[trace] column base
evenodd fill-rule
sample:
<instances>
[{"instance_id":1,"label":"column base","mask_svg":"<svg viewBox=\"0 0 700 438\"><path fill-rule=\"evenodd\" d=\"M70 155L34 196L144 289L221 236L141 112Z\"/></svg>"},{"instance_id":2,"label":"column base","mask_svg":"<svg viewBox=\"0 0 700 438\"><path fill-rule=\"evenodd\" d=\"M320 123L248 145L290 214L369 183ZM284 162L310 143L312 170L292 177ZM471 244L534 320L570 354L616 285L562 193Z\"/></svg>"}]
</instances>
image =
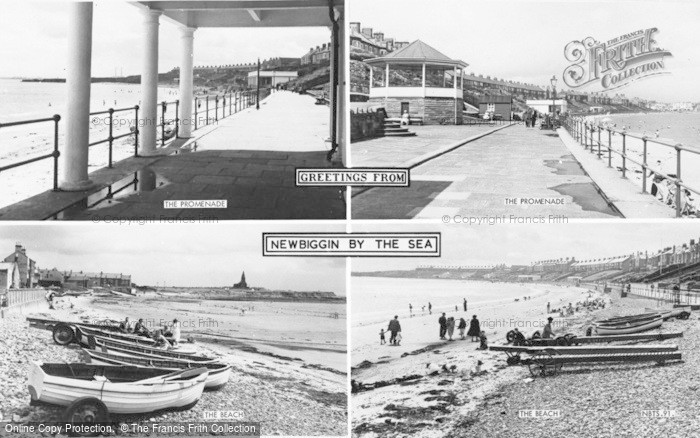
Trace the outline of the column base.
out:
<instances>
[{"instance_id":1,"label":"column base","mask_svg":"<svg viewBox=\"0 0 700 438\"><path fill-rule=\"evenodd\" d=\"M63 182L59 183L59 190L69 192L73 192L86 191L96 187L96 185L91 179L84 180L75 182Z\"/></svg>"},{"instance_id":2,"label":"column base","mask_svg":"<svg viewBox=\"0 0 700 438\"><path fill-rule=\"evenodd\" d=\"M152 157L156 156L163 155L162 151L158 149L151 149L147 150L144 150L138 151L138 156L141 157Z\"/></svg>"}]
</instances>

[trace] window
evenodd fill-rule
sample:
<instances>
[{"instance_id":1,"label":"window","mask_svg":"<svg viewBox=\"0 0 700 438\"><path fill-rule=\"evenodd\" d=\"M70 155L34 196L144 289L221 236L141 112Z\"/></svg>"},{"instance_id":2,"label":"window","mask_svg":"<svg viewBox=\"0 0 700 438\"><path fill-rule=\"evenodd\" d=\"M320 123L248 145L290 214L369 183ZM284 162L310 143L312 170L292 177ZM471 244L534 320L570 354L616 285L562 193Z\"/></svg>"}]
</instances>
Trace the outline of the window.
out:
<instances>
[{"instance_id":1,"label":"window","mask_svg":"<svg viewBox=\"0 0 700 438\"><path fill-rule=\"evenodd\" d=\"M495 103L488 103L487 106L487 112L495 112Z\"/></svg>"},{"instance_id":2,"label":"window","mask_svg":"<svg viewBox=\"0 0 700 438\"><path fill-rule=\"evenodd\" d=\"M389 67L389 87L422 87L422 65L394 65Z\"/></svg>"},{"instance_id":3,"label":"window","mask_svg":"<svg viewBox=\"0 0 700 438\"><path fill-rule=\"evenodd\" d=\"M426 66L426 87L447 88L454 88L454 68L450 67L436 66Z\"/></svg>"},{"instance_id":4,"label":"window","mask_svg":"<svg viewBox=\"0 0 700 438\"><path fill-rule=\"evenodd\" d=\"M372 72L372 82L371 86L376 88L377 87L385 87L385 69L381 67L377 67L371 66Z\"/></svg>"}]
</instances>

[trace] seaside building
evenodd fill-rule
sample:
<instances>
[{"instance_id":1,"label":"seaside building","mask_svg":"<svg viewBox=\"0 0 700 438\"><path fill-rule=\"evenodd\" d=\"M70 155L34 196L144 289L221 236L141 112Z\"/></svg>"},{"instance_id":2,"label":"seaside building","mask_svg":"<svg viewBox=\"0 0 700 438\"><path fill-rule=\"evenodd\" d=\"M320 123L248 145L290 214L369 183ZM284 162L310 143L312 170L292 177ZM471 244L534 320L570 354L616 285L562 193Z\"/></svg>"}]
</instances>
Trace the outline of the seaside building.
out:
<instances>
[{"instance_id":1,"label":"seaside building","mask_svg":"<svg viewBox=\"0 0 700 438\"><path fill-rule=\"evenodd\" d=\"M260 88L273 88L286 83L297 78L299 73L295 71L259 71L260 83ZM258 77L258 71L252 71L248 73L248 85L251 89L257 87Z\"/></svg>"},{"instance_id":2,"label":"seaside building","mask_svg":"<svg viewBox=\"0 0 700 438\"><path fill-rule=\"evenodd\" d=\"M512 120L513 97L509 95L487 95L479 99L479 116L489 115L489 118L508 121Z\"/></svg>"},{"instance_id":3,"label":"seaside building","mask_svg":"<svg viewBox=\"0 0 700 438\"><path fill-rule=\"evenodd\" d=\"M464 62L452 59L420 40L416 40L407 46L381 57L373 58L364 61L370 66L369 91L369 102L383 105L389 117L400 117L407 112L412 119L418 119L427 124L449 123L462 124L463 92L463 70L469 65Z\"/></svg>"},{"instance_id":4,"label":"seaside building","mask_svg":"<svg viewBox=\"0 0 700 438\"><path fill-rule=\"evenodd\" d=\"M552 113L563 113L568 111L568 103L566 99L545 99L543 100L527 100L527 105L539 113L545 113L543 114Z\"/></svg>"},{"instance_id":5,"label":"seaside building","mask_svg":"<svg viewBox=\"0 0 700 438\"><path fill-rule=\"evenodd\" d=\"M16 263L19 270L19 287L24 288L31 288L35 286L36 282L36 262L27 256L26 249L20 243L16 243L14 252L3 259L3 262Z\"/></svg>"},{"instance_id":6,"label":"seaside building","mask_svg":"<svg viewBox=\"0 0 700 438\"><path fill-rule=\"evenodd\" d=\"M17 263L13 261L14 262L4 262L0 263L0 290L4 290L15 289L20 288L20 272L19 267Z\"/></svg>"},{"instance_id":7,"label":"seaside building","mask_svg":"<svg viewBox=\"0 0 700 438\"><path fill-rule=\"evenodd\" d=\"M90 288L95 287L120 288L131 288L131 275L101 272L65 271L61 271L54 268L52 269L45 269L39 270L39 277L38 284L45 287L49 286Z\"/></svg>"}]
</instances>

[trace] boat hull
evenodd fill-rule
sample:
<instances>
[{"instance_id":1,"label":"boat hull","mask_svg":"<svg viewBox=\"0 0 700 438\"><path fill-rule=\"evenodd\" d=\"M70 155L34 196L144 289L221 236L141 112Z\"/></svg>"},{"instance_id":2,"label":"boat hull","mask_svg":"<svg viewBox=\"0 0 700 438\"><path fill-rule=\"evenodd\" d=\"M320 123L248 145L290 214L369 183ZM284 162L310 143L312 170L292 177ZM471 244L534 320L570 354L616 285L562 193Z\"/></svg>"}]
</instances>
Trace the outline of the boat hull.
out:
<instances>
[{"instance_id":1,"label":"boat hull","mask_svg":"<svg viewBox=\"0 0 700 438\"><path fill-rule=\"evenodd\" d=\"M185 353L179 350L167 350L153 347L134 344L97 336L92 336L94 339L94 343L92 346L89 341L84 346L88 348L103 349L110 349L119 354L138 355L156 356L160 358L167 357L167 358L178 359L196 362L214 362L215 359L202 356L198 356L189 351Z\"/></svg>"},{"instance_id":2,"label":"boat hull","mask_svg":"<svg viewBox=\"0 0 700 438\"><path fill-rule=\"evenodd\" d=\"M209 374L206 380L205 388L210 389L215 389L224 386L229 380L231 369L230 365L219 363L210 363L204 364L163 358L161 359L147 358L135 356L119 355L98 351L83 349L84 354L88 355L90 363L101 365L133 365L141 367L155 367L173 370L185 369L201 367L205 367L209 370Z\"/></svg>"},{"instance_id":3,"label":"boat hull","mask_svg":"<svg viewBox=\"0 0 700 438\"><path fill-rule=\"evenodd\" d=\"M597 325L595 329L595 333L602 336L609 335L616 335L637 333L657 328L661 326L663 322L663 318L659 316L655 319L636 323L632 323L626 326L621 325L617 326L609 326Z\"/></svg>"},{"instance_id":4,"label":"boat hull","mask_svg":"<svg viewBox=\"0 0 700 438\"><path fill-rule=\"evenodd\" d=\"M47 374L41 367L41 362L34 362L31 367L29 377L29 389L32 400L38 401L61 406L67 406L77 399L84 397L93 397L103 402L110 413L117 414L133 414L154 412L166 409L175 409L193 406L200 399L206 383L208 371L188 380L170 381L166 379L148 379L148 383L138 382L117 382L93 380L84 380Z\"/></svg>"}]
</instances>

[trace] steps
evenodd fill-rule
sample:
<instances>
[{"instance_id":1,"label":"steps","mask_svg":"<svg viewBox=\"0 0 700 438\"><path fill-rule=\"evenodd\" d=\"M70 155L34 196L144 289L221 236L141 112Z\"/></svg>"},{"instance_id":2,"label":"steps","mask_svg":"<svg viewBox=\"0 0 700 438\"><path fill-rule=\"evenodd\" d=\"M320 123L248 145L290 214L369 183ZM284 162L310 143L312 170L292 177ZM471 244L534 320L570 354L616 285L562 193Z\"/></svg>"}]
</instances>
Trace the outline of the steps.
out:
<instances>
[{"instance_id":1,"label":"steps","mask_svg":"<svg viewBox=\"0 0 700 438\"><path fill-rule=\"evenodd\" d=\"M401 137L414 136L417 134L411 131L406 127L401 125L400 119L392 119L388 118L384 120L384 136Z\"/></svg>"}]
</instances>

